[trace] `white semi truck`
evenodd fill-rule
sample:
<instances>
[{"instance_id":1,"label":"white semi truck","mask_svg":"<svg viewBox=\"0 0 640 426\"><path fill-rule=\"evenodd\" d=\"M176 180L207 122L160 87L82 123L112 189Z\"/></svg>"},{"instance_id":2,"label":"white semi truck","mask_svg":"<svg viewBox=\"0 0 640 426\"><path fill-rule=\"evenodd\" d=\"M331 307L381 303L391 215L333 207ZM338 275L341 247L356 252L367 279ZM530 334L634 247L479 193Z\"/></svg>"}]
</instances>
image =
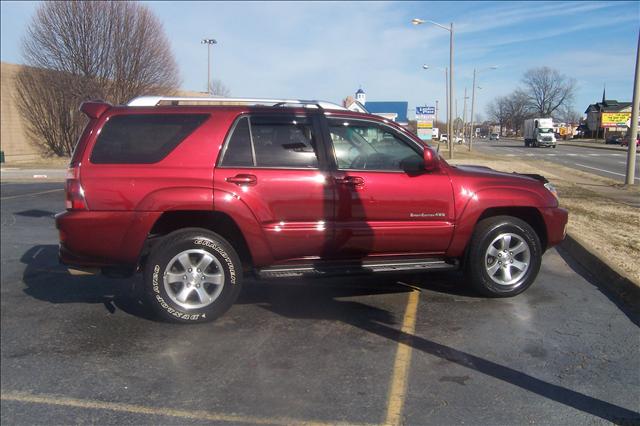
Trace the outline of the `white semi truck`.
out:
<instances>
[{"instance_id":1,"label":"white semi truck","mask_svg":"<svg viewBox=\"0 0 640 426\"><path fill-rule=\"evenodd\" d=\"M556 148L556 139L554 134L552 118L532 118L524 121L523 131L524 137L524 143L526 147L551 147Z\"/></svg>"}]
</instances>

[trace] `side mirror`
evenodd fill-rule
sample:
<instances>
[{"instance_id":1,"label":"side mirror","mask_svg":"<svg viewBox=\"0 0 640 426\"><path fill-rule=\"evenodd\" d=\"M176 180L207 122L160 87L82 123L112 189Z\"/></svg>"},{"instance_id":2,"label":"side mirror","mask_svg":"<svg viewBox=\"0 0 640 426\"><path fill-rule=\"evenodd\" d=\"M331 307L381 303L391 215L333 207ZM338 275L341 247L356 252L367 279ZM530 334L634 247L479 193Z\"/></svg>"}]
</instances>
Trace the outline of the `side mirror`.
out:
<instances>
[{"instance_id":1,"label":"side mirror","mask_svg":"<svg viewBox=\"0 0 640 426\"><path fill-rule=\"evenodd\" d=\"M436 155L431 148L425 147L423 152L424 168L425 171L433 171L437 169L439 165L439 161Z\"/></svg>"}]
</instances>

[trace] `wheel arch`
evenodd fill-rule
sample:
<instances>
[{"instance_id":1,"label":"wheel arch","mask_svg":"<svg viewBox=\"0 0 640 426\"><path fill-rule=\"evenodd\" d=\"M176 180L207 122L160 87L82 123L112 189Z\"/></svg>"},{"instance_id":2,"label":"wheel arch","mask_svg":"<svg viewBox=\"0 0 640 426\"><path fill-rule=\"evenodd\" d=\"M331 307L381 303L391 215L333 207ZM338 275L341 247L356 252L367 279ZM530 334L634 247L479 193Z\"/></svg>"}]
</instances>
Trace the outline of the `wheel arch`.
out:
<instances>
[{"instance_id":1,"label":"wheel arch","mask_svg":"<svg viewBox=\"0 0 640 426\"><path fill-rule=\"evenodd\" d=\"M251 268L254 263L254 256L250 249L244 234L234 219L229 215L223 212L215 211L203 211L178 210L164 212L156 221L150 230L144 247L140 257L140 262L142 265L152 248L162 237L180 229L189 228L202 228L217 233L228 241L234 248L237 252L245 269Z\"/></svg>"}]
</instances>

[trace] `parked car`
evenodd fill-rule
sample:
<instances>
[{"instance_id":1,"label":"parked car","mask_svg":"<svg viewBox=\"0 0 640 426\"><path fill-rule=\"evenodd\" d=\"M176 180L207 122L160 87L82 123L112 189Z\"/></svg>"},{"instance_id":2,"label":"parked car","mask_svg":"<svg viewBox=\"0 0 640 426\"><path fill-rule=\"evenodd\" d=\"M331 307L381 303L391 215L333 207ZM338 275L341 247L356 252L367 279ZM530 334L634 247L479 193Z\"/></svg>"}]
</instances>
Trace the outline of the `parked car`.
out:
<instances>
[{"instance_id":1,"label":"parked car","mask_svg":"<svg viewBox=\"0 0 640 426\"><path fill-rule=\"evenodd\" d=\"M606 138L605 144L621 144L622 140L622 136L618 135L613 135Z\"/></svg>"},{"instance_id":2,"label":"parked car","mask_svg":"<svg viewBox=\"0 0 640 426\"><path fill-rule=\"evenodd\" d=\"M441 134L439 140L441 143L444 142L448 142L448 135L446 134Z\"/></svg>"},{"instance_id":3,"label":"parked car","mask_svg":"<svg viewBox=\"0 0 640 426\"><path fill-rule=\"evenodd\" d=\"M313 101L141 97L122 107L100 102L85 102L80 109L90 118L74 152L66 179L66 211L56 215L60 260L74 273L103 273L116 277L142 271L142 294L148 304L161 318L178 322L203 322L221 316L238 298L245 274L274 278L343 274L463 269L467 282L486 297L505 297L520 294L536 280L544 251L564 240L568 213L558 206L555 190L543 176L502 173L483 167L449 165L415 135L382 117L349 111L337 105Z\"/></svg>"},{"instance_id":4,"label":"parked car","mask_svg":"<svg viewBox=\"0 0 640 426\"><path fill-rule=\"evenodd\" d=\"M628 133L622 138L621 142L621 146L629 146L629 143L631 138L631 134L629 133ZM640 135L637 135L636 138L636 146L640 146Z\"/></svg>"},{"instance_id":5,"label":"parked car","mask_svg":"<svg viewBox=\"0 0 640 426\"><path fill-rule=\"evenodd\" d=\"M497 133L491 133L489 139L492 140L498 140L500 139L500 135Z\"/></svg>"}]
</instances>

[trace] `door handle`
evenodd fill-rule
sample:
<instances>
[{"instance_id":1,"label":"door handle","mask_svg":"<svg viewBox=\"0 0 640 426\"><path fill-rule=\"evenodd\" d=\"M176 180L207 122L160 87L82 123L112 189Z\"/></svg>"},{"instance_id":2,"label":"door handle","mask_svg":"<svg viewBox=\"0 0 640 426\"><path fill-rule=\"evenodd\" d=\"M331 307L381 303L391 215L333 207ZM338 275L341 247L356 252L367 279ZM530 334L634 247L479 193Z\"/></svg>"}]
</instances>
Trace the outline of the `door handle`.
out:
<instances>
[{"instance_id":1,"label":"door handle","mask_svg":"<svg viewBox=\"0 0 640 426\"><path fill-rule=\"evenodd\" d=\"M344 177L335 179L337 183L350 186L363 186L365 182L363 178L362 177L354 176L346 176Z\"/></svg>"},{"instance_id":2,"label":"door handle","mask_svg":"<svg viewBox=\"0 0 640 426\"><path fill-rule=\"evenodd\" d=\"M257 178L255 175L249 174L239 174L233 177L229 177L225 179L227 182L236 184L237 185L241 185L252 186L257 184Z\"/></svg>"}]
</instances>

